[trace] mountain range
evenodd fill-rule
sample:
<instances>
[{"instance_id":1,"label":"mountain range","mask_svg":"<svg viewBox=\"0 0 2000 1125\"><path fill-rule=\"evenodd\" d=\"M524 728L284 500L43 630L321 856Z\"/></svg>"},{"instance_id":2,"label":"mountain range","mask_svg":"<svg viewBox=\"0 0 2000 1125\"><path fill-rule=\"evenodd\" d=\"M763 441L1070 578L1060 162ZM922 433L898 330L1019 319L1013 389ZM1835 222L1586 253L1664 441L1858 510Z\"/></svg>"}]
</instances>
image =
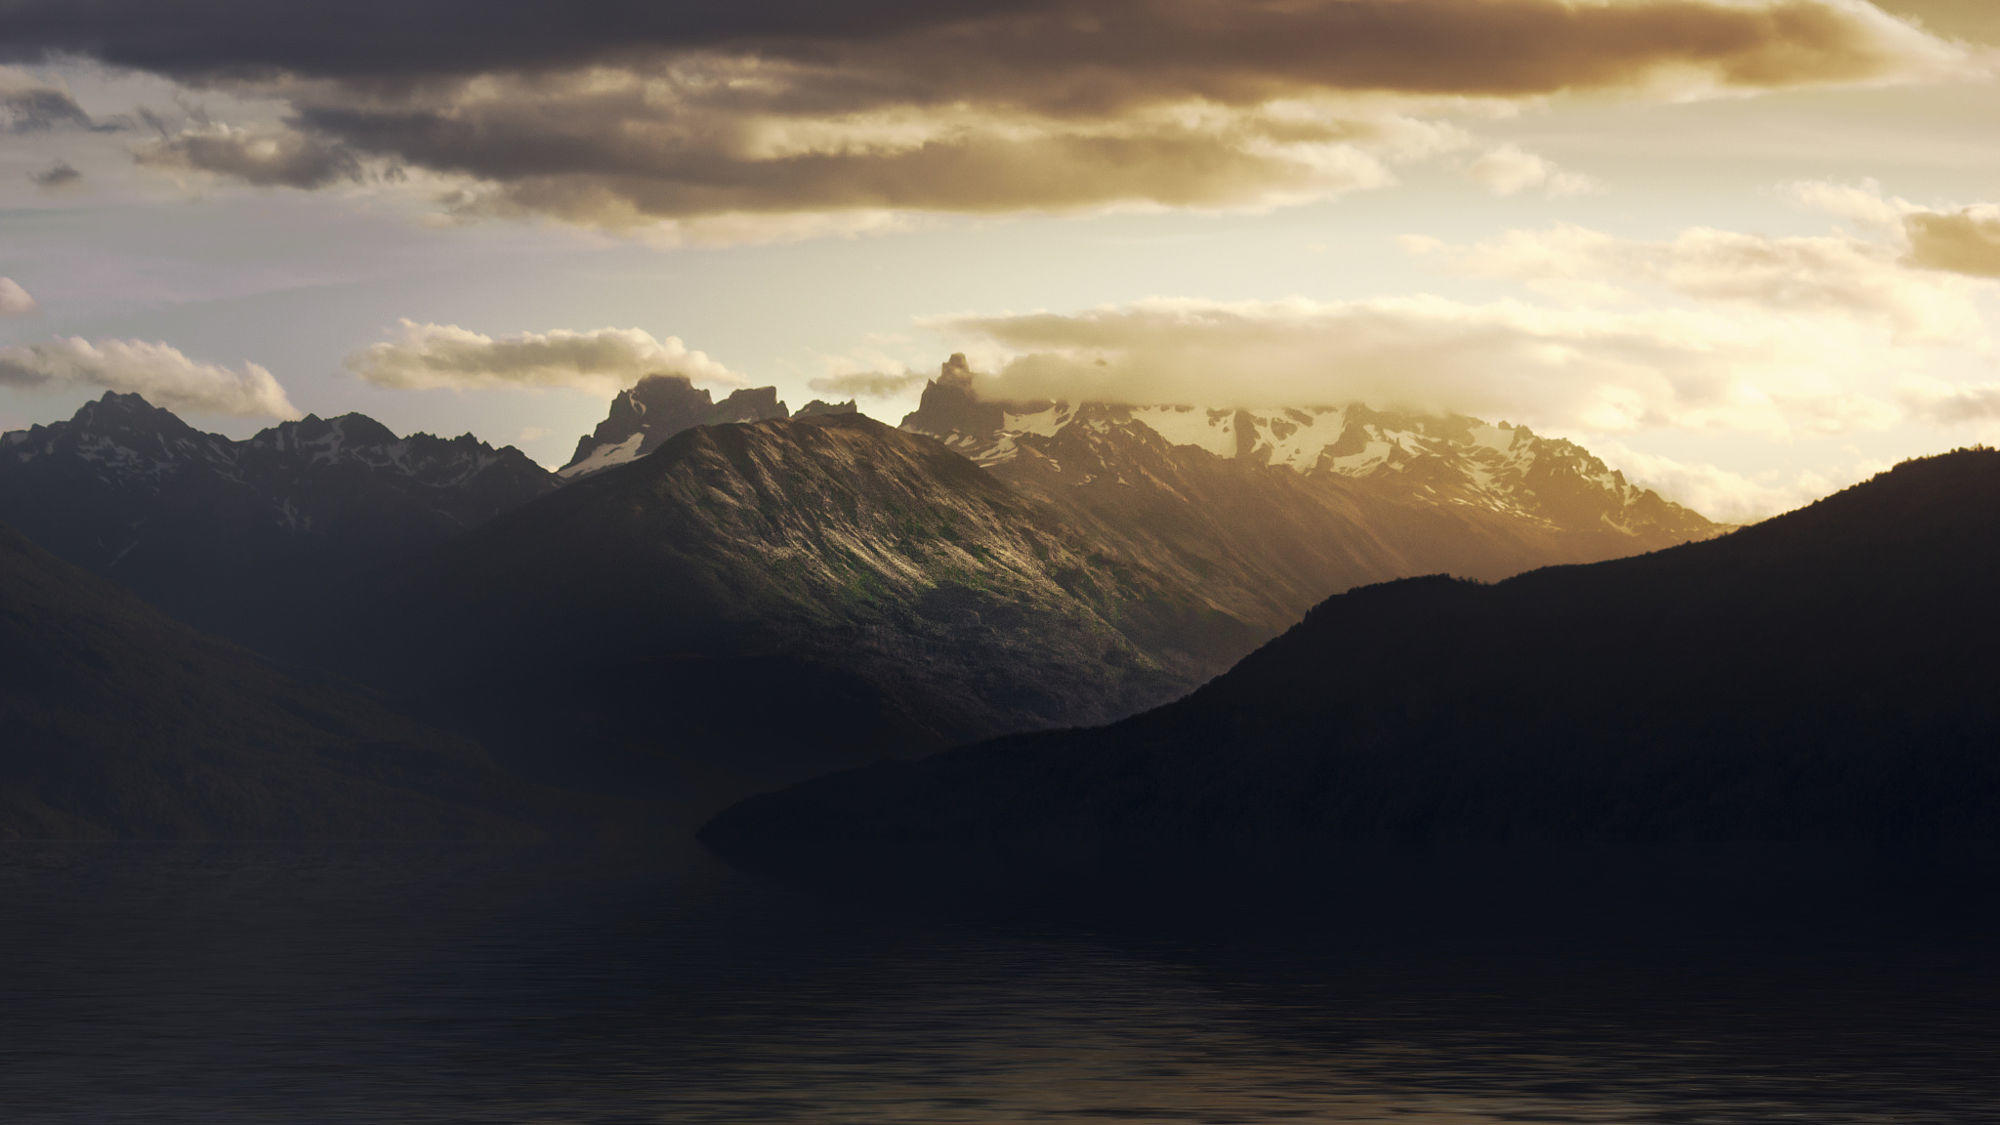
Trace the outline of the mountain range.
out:
<instances>
[{"instance_id":1,"label":"mountain range","mask_svg":"<svg viewBox=\"0 0 2000 1125\"><path fill-rule=\"evenodd\" d=\"M1273 636L1330 593L1395 577L1439 571L1491 580L1550 563L1601 560L1715 536L1724 528L1629 481L1575 444L1462 416L1381 413L1359 404L1258 414L1249 411L1088 403L993 403L980 400L963 356L953 355L924 390L919 409L903 419L903 429L934 436L1018 489L1050 502L1114 558L1143 560L1184 588L1198 590L1219 610Z\"/></svg>"},{"instance_id":2,"label":"mountain range","mask_svg":"<svg viewBox=\"0 0 2000 1125\"><path fill-rule=\"evenodd\" d=\"M392 432L360 415L285 423L241 442L201 433L133 396L110 394L62 422L0 436L0 516L66 560L119 581L182 620L250 645L288 667L364 682L406 712L480 742L512 769L541 781L718 802L832 769L1021 731L1103 723L1170 700L1226 669L1330 592L1432 570L1493 579L1535 566L1631 553L1715 534L1719 527L1630 484L1575 446L1463 418L1385 415L1354 406L1273 416L1160 408L980 403L961 357L952 357L899 430L825 402L791 414L772 388L737 390L719 402L679 377L649 377L622 394L564 471L548 474L515 450Z\"/></svg>"},{"instance_id":3,"label":"mountain range","mask_svg":"<svg viewBox=\"0 0 2000 1125\"><path fill-rule=\"evenodd\" d=\"M355 414L282 423L239 442L200 431L136 395L108 393L64 421L0 435L0 519L65 560L118 581L168 612L200 627L247 639L260 639L291 603L347 576L390 565L557 487L555 478L515 449L495 449L467 435L448 440L421 433L401 438L370 418Z\"/></svg>"},{"instance_id":4,"label":"mountain range","mask_svg":"<svg viewBox=\"0 0 2000 1125\"><path fill-rule=\"evenodd\" d=\"M1709 541L1591 565L1540 569L1492 585L1439 576L1403 580L1338 594L1218 679L1170 705L1097 729L1017 736L915 762L872 766L745 802L712 824L707 837L728 851L835 866L944 853L984 856L1027 875L1106 864L1129 872L1199 855L1243 866L1308 865L1361 844L1757 844L1923 846L2000 839L2000 655L1993 565L2000 556L2000 452L1977 449L1913 462L1803 509Z\"/></svg>"}]
</instances>

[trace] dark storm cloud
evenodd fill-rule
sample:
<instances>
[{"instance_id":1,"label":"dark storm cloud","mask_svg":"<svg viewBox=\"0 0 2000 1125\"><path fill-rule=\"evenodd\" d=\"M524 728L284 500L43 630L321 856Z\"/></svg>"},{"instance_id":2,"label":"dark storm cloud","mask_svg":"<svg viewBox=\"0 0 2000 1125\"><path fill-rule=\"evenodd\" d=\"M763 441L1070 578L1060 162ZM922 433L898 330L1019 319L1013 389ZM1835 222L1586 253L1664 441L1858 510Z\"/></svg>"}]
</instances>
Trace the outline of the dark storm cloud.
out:
<instances>
[{"instance_id":1,"label":"dark storm cloud","mask_svg":"<svg viewBox=\"0 0 2000 1125\"><path fill-rule=\"evenodd\" d=\"M1451 138L1408 104L1438 97L1526 99L1579 91L1736 92L1929 77L1969 66L1965 52L1855 0L966 0L944 3L627 4L590 0L565 5L400 1L302 7L220 0L191 11L123 0L0 0L0 39L18 55L62 49L285 102L292 128L256 138L202 128L163 138L144 160L266 184L312 187L360 177L360 161L380 161L464 178L447 205L459 215L536 214L611 228L729 216L820 215L861 212L1070 210L1124 204L1179 207L1254 206L1309 199L1393 182L1390 166L1447 148Z\"/></svg>"},{"instance_id":2,"label":"dark storm cloud","mask_svg":"<svg viewBox=\"0 0 2000 1125\"><path fill-rule=\"evenodd\" d=\"M81 54L134 68L183 77L291 73L333 77L398 77L553 69L601 61L648 48L688 49L747 40L794 39L814 42L893 35L923 26L962 18L1055 6L1054 0L955 0L917 4L902 0L576 0L556 6L541 0L351 0L338 4L285 4L262 0L212 0L196 5L158 3L154 0L0 0L0 58L35 59L52 52Z\"/></svg>"},{"instance_id":3,"label":"dark storm cloud","mask_svg":"<svg viewBox=\"0 0 2000 1125\"><path fill-rule=\"evenodd\" d=\"M109 132L125 127L122 121L97 122L67 93L54 87L35 85L24 85L11 88L0 86L0 133L24 134L70 130Z\"/></svg>"},{"instance_id":4,"label":"dark storm cloud","mask_svg":"<svg viewBox=\"0 0 2000 1125\"><path fill-rule=\"evenodd\" d=\"M1102 106L1161 91L1240 101L1296 84L1465 93L1516 94L1625 83L1637 69L1673 63L1711 70L1728 86L1756 87L1869 78L1898 66L1900 52L1881 38L1886 21L1871 7L1841 0L1644 0L1583 4L1559 0L958 0L940 3L707 0L675 3L581 0L558 7L524 0L364 0L336 5L281 5L262 0L216 0L192 8L140 0L8 0L0 7L0 52L18 58L65 50L147 70L186 76L289 74L391 78L548 70L630 59L645 52L722 48L840 69L858 62L876 74L848 77L849 89L896 101L969 94Z\"/></svg>"}]
</instances>

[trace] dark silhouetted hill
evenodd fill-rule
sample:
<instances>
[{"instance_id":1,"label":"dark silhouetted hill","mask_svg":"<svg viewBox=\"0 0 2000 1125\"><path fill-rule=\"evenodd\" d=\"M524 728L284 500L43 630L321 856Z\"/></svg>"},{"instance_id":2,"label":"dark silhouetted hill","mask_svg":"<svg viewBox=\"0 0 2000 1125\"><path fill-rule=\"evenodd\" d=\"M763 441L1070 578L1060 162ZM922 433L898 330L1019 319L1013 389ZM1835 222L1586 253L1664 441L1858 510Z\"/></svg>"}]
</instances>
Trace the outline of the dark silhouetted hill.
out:
<instances>
[{"instance_id":1,"label":"dark silhouetted hill","mask_svg":"<svg viewBox=\"0 0 2000 1125\"><path fill-rule=\"evenodd\" d=\"M64 563L0 525L0 838L500 838L532 835L531 825L553 810L535 791L504 778L475 746L392 713L374 701L330 684L300 682L231 644L197 634L104 580Z\"/></svg>"},{"instance_id":2,"label":"dark silhouetted hill","mask_svg":"<svg viewBox=\"0 0 2000 1125\"><path fill-rule=\"evenodd\" d=\"M956 850L1023 867L1111 860L1139 868L1197 855L1284 863L1373 844L1662 844L1770 842L1918 845L2000 839L2000 591L2000 451L1970 450L1913 462L1806 508L1720 538L1619 561L1539 570L1491 586L1433 576L1359 589L1324 602L1293 629L1186 699L1104 728L1006 739L926 759L853 771L747 801L712 823L707 836L727 851L782 863L851 849L881 857Z\"/></svg>"}]
</instances>

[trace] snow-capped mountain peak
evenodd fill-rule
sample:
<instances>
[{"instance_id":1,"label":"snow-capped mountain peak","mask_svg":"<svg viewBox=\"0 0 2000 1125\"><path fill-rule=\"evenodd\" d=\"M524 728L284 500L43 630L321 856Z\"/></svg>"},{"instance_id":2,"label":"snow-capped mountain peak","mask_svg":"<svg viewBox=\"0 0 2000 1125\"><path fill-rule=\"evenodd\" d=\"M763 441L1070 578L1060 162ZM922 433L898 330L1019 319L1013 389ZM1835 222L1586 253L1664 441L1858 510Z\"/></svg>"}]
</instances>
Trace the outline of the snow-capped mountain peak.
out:
<instances>
[{"instance_id":1,"label":"snow-capped mountain peak","mask_svg":"<svg viewBox=\"0 0 2000 1125\"><path fill-rule=\"evenodd\" d=\"M1122 405L1113 403L989 402L979 398L963 357L954 355L925 390L918 409L904 418L902 428L932 436L988 468L1008 465L1027 454L1075 481L1116 480L1121 473L1107 462L1118 443L1060 441L1081 431L1132 442L1142 433L1158 438L1180 457L1205 456L1304 474L1343 478L1417 501L1487 510L1558 529L1611 531L1634 536L1705 537L1719 529L1708 520L1633 484L1575 443L1540 436L1525 427L1457 415L1375 410L1361 403L1266 410L1220 409L1186 405Z\"/></svg>"}]
</instances>

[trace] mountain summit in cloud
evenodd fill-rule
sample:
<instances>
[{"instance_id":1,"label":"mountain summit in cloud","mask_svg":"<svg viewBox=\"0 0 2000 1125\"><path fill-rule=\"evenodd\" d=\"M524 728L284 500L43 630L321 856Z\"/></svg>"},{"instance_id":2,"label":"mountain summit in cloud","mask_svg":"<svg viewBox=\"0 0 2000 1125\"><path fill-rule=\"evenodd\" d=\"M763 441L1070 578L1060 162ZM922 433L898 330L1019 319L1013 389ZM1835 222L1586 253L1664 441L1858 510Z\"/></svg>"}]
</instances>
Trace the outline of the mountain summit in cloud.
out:
<instances>
[{"instance_id":1,"label":"mountain summit in cloud","mask_svg":"<svg viewBox=\"0 0 2000 1125\"><path fill-rule=\"evenodd\" d=\"M1268 411L1053 401L992 402L982 399L964 355L953 355L924 389L919 408L904 418L902 428L928 434L982 464L1016 475L1035 474L1073 486L1090 484L1101 472L1090 452L1110 440L1157 439L1182 457L1186 450L1317 479L1342 478L1410 502L1503 515L1557 533L1603 537L1613 553L1708 537L1720 530L1713 522L1636 485L1573 442L1540 437L1524 426L1494 425L1463 415L1376 411L1356 402L1339 407L1314 404Z\"/></svg>"}]
</instances>

